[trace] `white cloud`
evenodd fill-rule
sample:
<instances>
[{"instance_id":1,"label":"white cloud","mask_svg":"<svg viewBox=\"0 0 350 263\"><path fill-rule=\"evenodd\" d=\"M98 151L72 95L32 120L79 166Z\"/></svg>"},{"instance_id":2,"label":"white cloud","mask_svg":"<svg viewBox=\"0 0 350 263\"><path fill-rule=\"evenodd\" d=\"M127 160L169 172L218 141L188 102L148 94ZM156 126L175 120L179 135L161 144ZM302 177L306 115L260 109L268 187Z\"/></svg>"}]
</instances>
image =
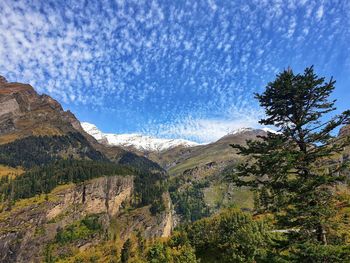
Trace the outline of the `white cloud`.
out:
<instances>
[{"instance_id":1,"label":"white cloud","mask_svg":"<svg viewBox=\"0 0 350 263\"><path fill-rule=\"evenodd\" d=\"M316 17L318 21L321 20L324 14L324 8L322 4L318 9L316 13Z\"/></svg>"},{"instance_id":2,"label":"white cloud","mask_svg":"<svg viewBox=\"0 0 350 263\"><path fill-rule=\"evenodd\" d=\"M348 45L350 22L349 4L335 5L330 9L331 2L323 1L320 7L315 0L263 1L259 0L218 2L214 0L165 3L159 0L145 1L102 1L60 1L21 1L1 0L0 5L0 74L4 75L11 81L30 82L38 91L47 93L62 102L79 107L83 105L95 109L103 114L110 111L123 112L123 116L116 116L116 122L121 122L127 126L126 119L133 125L133 131L141 130L148 120L152 123L145 129L152 133L172 131L173 136L196 136L200 140L215 140L231 127L252 126L256 118L250 109L256 107L257 102L252 100L252 92L260 92L266 83L272 79L277 72L289 65L300 67L319 63L325 73L335 65L349 68L349 57L343 59L348 63L344 65L336 63L341 54ZM329 9L330 20L323 13ZM159 122L165 125L158 129Z\"/></svg>"},{"instance_id":3,"label":"white cloud","mask_svg":"<svg viewBox=\"0 0 350 263\"><path fill-rule=\"evenodd\" d=\"M192 120L188 120L183 123L166 126L160 131L158 132L158 136L165 137L190 138L199 142L203 143L207 143L215 141L231 132L240 128L253 127L257 127L257 120L251 119L230 120L210 119L196 119Z\"/></svg>"}]
</instances>

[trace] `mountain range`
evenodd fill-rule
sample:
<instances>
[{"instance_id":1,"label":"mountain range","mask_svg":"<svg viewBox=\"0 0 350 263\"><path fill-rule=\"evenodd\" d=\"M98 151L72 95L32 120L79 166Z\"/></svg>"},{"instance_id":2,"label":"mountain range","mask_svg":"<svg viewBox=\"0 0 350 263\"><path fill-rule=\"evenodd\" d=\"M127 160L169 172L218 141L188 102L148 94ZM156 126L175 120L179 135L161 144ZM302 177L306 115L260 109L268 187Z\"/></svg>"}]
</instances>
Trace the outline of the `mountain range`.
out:
<instances>
[{"instance_id":1,"label":"mountain range","mask_svg":"<svg viewBox=\"0 0 350 263\"><path fill-rule=\"evenodd\" d=\"M182 139L164 139L138 134L120 134L104 133L99 130L95 125L85 122L81 123L83 129L97 140L102 143L109 145L115 146L119 146L128 148L130 147L140 151L149 152L155 151L156 152L161 152L173 148L180 146L187 147L191 147L199 145L198 143Z\"/></svg>"},{"instance_id":2,"label":"mountain range","mask_svg":"<svg viewBox=\"0 0 350 263\"><path fill-rule=\"evenodd\" d=\"M233 207L249 211L253 209L254 195L250 188L235 186L229 179L232 174L236 172L237 166L245 160L230 144L245 144L247 140L255 140L273 130L265 128L261 129L245 128L233 131L215 142L204 144L183 140L162 139L138 134L119 134L103 133L95 125L79 121L71 111L64 111L59 102L46 95L39 95L31 85L19 83L10 83L0 76L0 262L55 262L63 259L73 263L74 256L90 250L108 254L104 262L113 261L109 257L115 254L114 248L123 245L129 238L134 238L151 240L160 237L168 237L177 224L192 222L217 213L224 208ZM350 150L346 148L338 158L344 160L349 158ZM341 129L339 136L347 136L350 131L350 125Z\"/></svg>"}]
</instances>

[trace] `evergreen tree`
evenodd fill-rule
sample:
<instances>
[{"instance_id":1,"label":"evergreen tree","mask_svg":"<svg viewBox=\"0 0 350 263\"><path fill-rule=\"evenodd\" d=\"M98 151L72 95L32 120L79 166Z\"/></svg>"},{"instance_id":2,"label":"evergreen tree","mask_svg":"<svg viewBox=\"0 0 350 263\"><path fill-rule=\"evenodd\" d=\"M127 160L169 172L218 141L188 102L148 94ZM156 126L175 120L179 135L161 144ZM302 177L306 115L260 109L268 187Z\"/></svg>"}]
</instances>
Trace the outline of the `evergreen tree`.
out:
<instances>
[{"instance_id":1,"label":"evergreen tree","mask_svg":"<svg viewBox=\"0 0 350 263\"><path fill-rule=\"evenodd\" d=\"M123 246L121 253L121 262L124 263L128 262L128 261L131 256L131 250L132 244L130 239L127 239Z\"/></svg>"},{"instance_id":2,"label":"evergreen tree","mask_svg":"<svg viewBox=\"0 0 350 263\"><path fill-rule=\"evenodd\" d=\"M350 116L350 110L329 119L329 114L335 110L335 100L329 99L336 83L332 78L327 82L314 73L313 67L305 68L304 74L294 74L292 70L288 69L279 74L275 80L267 85L265 93L255 95L261 105L265 110L266 118L259 121L261 125L272 125L278 128L278 133L269 133L258 140L248 141L246 146L232 145L240 154L252 157L249 161L241 165L235 179L239 185L248 185L260 189L261 202L265 211L274 212L279 226L289 230L288 245L299 244L307 242L318 245L326 245L329 231L333 226L329 224L329 219L336 213L334 186L345 179L338 174L343 165L330 165L336 162L335 154L340 152L350 141L345 139L340 140L335 138L330 134L338 127L349 122Z\"/></svg>"}]
</instances>

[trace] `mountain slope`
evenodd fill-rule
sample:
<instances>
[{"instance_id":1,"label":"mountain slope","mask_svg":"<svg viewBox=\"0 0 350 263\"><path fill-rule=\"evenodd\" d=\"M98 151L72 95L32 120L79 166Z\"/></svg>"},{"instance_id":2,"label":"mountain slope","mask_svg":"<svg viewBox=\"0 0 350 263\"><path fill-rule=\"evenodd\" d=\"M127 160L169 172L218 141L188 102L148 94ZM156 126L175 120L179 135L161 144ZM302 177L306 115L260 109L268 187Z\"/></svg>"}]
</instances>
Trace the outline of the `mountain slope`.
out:
<instances>
[{"instance_id":1,"label":"mountain slope","mask_svg":"<svg viewBox=\"0 0 350 263\"><path fill-rule=\"evenodd\" d=\"M262 135L266 135L266 131L257 129L241 129L225 136L217 141L213 143L208 144L181 150L169 150L163 154L163 161L168 160L162 164L167 168L171 177L169 190L176 210L184 221L194 221L215 213L226 207L236 206L245 209L251 210L253 207L253 194L248 188L235 186L229 179L229 175L235 173L236 166L244 160L229 144L245 144L247 139L255 140Z\"/></svg>"},{"instance_id":2,"label":"mountain slope","mask_svg":"<svg viewBox=\"0 0 350 263\"><path fill-rule=\"evenodd\" d=\"M194 142L186 140L180 139L164 139L156 138L139 134L119 134L103 133L94 125L86 122L82 122L81 124L83 128L87 133L91 135L97 140L108 145L119 146L126 148L134 148L137 150L144 152L150 152L154 151L156 152L160 152L180 146L185 147L191 147L196 146L199 144Z\"/></svg>"},{"instance_id":3,"label":"mountain slope","mask_svg":"<svg viewBox=\"0 0 350 263\"><path fill-rule=\"evenodd\" d=\"M168 164L168 169L169 173L174 175L182 173L186 170L199 166L214 162L219 163L229 162L240 158L232 148L229 144L244 144L247 139L256 139L260 135L264 135L267 133L263 130L246 128L239 130L235 131L223 137L216 142L191 148L179 155L173 157L175 158L170 161L174 164ZM171 155L171 150L165 153L167 155Z\"/></svg>"},{"instance_id":4,"label":"mountain slope","mask_svg":"<svg viewBox=\"0 0 350 263\"><path fill-rule=\"evenodd\" d=\"M2 77L0 81L0 136L1 134L0 144L10 142L20 138L31 136L48 135L61 135L66 134L69 132L75 132L80 129L80 124L73 114L68 111L64 111L61 106L57 101L46 95L39 95L29 84L13 83L9 83Z\"/></svg>"},{"instance_id":5,"label":"mountain slope","mask_svg":"<svg viewBox=\"0 0 350 263\"><path fill-rule=\"evenodd\" d=\"M158 164L116 146L108 146L101 144L83 130L79 122L72 113L63 110L59 103L47 95L40 95L29 85L18 83L9 83L0 76L0 262L30 262L57 261L99 243L106 242L113 246L117 241L122 244L134 231L142 231L142 235L146 238L169 235L173 226L170 197L166 190L167 174Z\"/></svg>"},{"instance_id":6,"label":"mountain slope","mask_svg":"<svg viewBox=\"0 0 350 263\"><path fill-rule=\"evenodd\" d=\"M0 144L3 150L7 149L9 151L15 147L18 155L22 146L28 150L27 153L31 155L33 159L37 159L39 155L46 154L50 159L65 158L72 156L75 158L90 158L93 156L99 159L107 158L117 163L123 156L129 153L118 146L109 146L101 144L93 137L84 131L74 114L69 111L64 111L60 104L55 100L45 94L39 95L29 84L15 83L8 83L5 78L0 76ZM55 154L44 146L45 140L51 144L54 148ZM36 140L36 151L30 152L28 143L32 143ZM147 160L143 160L144 163L148 162L148 166L155 166L152 162ZM1 162L1 151L0 153L0 164ZM14 145L11 144L16 141Z\"/></svg>"}]
</instances>

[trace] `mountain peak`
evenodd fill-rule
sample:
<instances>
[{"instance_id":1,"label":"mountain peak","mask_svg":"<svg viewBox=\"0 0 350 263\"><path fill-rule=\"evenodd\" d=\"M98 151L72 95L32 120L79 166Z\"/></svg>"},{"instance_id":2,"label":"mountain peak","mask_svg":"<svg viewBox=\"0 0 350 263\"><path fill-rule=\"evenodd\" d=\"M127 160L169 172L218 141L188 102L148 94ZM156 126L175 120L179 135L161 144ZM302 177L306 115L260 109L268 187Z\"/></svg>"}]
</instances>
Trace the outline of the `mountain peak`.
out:
<instances>
[{"instance_id":1,"label":"mountain peak","mask_svg":"<svg viewBox=\"0 0 350 263\"><path fill-rule=\"evenodd\" d=\"M99 141L110 145L126 147L132 147L137 149L141 151L148 152L152 151L161 152L173 148L180 146L187 147L191 147L199 145L198 143L182 139L171 139L157 138L150 136L135 133L133 134L120 134L104 133L99 130L95 125L87 122L82 122L81 125L85 131Z\"/></svg>"},{"instance_id":2,"label":"mountain peak","mask_svg":"<svg viewBox=\"0 0 350 263\"><path fill-rule=\"evenodd\" d=\"M265 127L263 128L257 128L243 127L245 128L241 128L233 130L226 135L233 135L240 134L248 132L261 131L273 133L277 133L276 131L270 128Z\"/></svg>"}]
</instances>

